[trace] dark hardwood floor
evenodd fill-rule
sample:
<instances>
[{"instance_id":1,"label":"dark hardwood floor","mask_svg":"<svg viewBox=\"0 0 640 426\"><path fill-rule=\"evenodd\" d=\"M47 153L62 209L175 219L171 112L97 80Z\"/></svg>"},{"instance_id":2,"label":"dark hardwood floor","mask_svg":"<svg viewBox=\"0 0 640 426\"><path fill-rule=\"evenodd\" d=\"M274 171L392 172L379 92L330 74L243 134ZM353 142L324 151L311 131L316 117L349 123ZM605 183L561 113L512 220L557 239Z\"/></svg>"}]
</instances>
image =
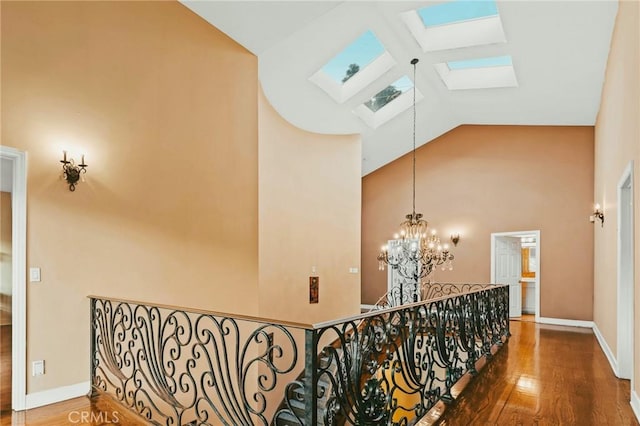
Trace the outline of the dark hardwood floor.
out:
<instances>
[{"instance_id":1,"label":"dark hardwood floor","mask_svg":"<svg viewBox=\"0 0 640 426\"><path fill-rule=\"evenodd\" d=\"M588 329L544 325L523 321L512 321L510 325L512 336L509 341L475 379L464 390L456 402L445 411L438 424L443 425L638 425L629 403L630 399L630 382L616 378L592 331Z\"/></svg>"},{"instance_id":2,"label":"dark hardwood floor","mask_svg":"<svg viewBox=\"0 0 640 426\"><path fill-rule=\"evenodd\" d=\"M587 329L543 325L524 321L511 321L512 337L475 379L464 390L453 405L447 408L437 424L444 425L569 425L573 426L604 425L638 425L629 403L630 396L629 381L616 379L591 330ZM136 416L127 415L125 411L104 398L91 401L85 397L19 413L5 413L0 416L0 425L22 425L47 426L77 424L83 415L87 420L84 424L99 425L119 423L129 425L141 424Z\"/></svg>"}]
</instances>

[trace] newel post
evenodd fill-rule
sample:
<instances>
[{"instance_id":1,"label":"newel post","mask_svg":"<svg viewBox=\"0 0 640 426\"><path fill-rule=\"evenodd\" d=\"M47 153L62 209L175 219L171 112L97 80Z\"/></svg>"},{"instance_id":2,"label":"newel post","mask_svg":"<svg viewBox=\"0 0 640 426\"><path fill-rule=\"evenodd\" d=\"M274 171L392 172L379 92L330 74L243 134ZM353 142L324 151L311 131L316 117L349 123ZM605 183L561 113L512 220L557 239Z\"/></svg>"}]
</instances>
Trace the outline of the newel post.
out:
<instances>
[{"instance_id":1,"label":"newel post","mask_svg":"<svg viewBox=\"0 0 640 426\"><path fill-rule=\"evenodd\" d=\"M91 398L95 396L95 390L94 386L95 380L95 372L96 336L96 299L92 297L88 300L90 300L90 387L88 397Z\"/></svg>"},{"instance_id":2,"label":"newel post","mask_svg":"<svg viewBox=\"0 0 640 426\"><path fill-rule=\"evenodd\" d=\"M304 384L305 406L305 410L304 425L317 425L317 400L318 396L317 351L317 341L318 339L316 330L305 330L305 371Z\"/></svg>"}]
</instances>

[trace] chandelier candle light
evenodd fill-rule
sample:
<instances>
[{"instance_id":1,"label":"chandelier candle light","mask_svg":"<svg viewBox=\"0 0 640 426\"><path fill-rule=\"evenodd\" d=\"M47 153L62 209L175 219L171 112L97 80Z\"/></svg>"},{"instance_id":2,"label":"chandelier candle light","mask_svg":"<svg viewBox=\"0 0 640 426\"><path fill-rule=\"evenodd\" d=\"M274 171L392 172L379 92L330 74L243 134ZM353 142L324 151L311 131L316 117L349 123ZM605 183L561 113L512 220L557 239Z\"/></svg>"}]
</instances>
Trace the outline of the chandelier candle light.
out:
<instances>
[{"instance_id":1,"label":"chandelier candle light","mask_svg":"<svg viewBox=\"0 0 640 426\"><path fill-rule=\"evenodd\" d=\"M393 240L383 247L377 258L379 262L379 269L384 270L386 265L395 270L404 278L412 280L417 286L420 280L430 274L436 266L441 266L443 270L453 268L452 262L455 256L450 252L448 243L442 245L435 229L428 231L428 223L421 213L416 213L415 204L416 146L416 66L419 59L415 58L410 62L413 66L414 81L413 90L413 202L413 212L406 215L406 220L400 224L401 229L399 234L395 234Z\"/></svg>"}]
</instances>

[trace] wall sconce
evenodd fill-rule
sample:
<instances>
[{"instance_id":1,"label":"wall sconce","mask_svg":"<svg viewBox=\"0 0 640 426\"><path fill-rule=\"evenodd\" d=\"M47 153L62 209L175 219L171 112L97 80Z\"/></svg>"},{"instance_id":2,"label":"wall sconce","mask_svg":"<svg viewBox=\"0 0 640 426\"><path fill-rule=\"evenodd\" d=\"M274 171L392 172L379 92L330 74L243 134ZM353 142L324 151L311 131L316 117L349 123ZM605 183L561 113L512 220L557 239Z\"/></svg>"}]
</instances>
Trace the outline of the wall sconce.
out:
<instances>
[{"instance_id":1,"label":"wall sconce","mask_svg":"<svg viewBox=\"0 0 640 426\"><path fill-rule=\"evenodd\" d=\"M453 233L450 237L452 242L454 245L454 246L458 246L457 245L460 239L460 234L458 233L454 234Z\"/></svg>"},{"instance_id":2,"label":"wall sconce","mask_svg":"<svg viewBox=\"0 0 640 426\"><path fill-rule=\"evenodd\" d=\"M60 162L62 163L62 177L65 179L69 186L69 191L75 191L75 187L77 183L80 179L82 174L86 173L87 164L85 162L84 154L82 155L81 164L76 165L74 160L72 158L67 161L67 151L63 151L63 158ZM82 177L82 181L84 181L84 177Z\"/></svg>"},{"instance_id":3,"label":"wall sconce","mask_svg":"<svg viewBox=\"0 0 640 426\"><path fill-rule=\"evenodd\" d=\"M604 214L601 208L600 204L595 204L595 208L594 212L592 216L590 216L590 220L593 224L597 218L599 220L601 221L601 227L603 227L604 221Z\"/></svg>"}]
</instances>

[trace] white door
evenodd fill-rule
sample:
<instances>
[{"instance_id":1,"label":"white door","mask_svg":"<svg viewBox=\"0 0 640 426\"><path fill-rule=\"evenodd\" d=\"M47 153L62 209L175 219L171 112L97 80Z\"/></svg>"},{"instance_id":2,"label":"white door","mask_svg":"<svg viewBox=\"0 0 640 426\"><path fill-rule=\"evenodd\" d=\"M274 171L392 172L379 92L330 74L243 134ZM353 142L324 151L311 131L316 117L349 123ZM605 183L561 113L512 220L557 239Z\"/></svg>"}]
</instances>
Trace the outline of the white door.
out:
<instances>
[{"instance_id":1,"label":"white door","mask_svg":"<svg viewBox=\"0 0 640 426\"><path fill-rule=\"evenodd\" d=\"M521 274L521 240L517 237L497 237L495 244L495 283L500 284L509 284L510 303L509 306L510 317L520 317L522 313Z\"/></svg>"}]
</instances>

